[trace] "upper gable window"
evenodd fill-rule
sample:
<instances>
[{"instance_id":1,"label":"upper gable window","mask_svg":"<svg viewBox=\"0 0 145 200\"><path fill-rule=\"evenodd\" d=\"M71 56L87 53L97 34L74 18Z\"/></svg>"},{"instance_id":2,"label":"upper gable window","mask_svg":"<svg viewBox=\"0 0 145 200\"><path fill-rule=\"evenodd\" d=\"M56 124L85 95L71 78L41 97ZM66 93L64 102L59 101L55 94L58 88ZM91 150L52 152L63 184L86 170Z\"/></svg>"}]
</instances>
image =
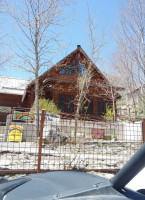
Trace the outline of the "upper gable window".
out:
<instances>
[{"instance_id":1,"label":"upper gable window","mask_svg":"<svg viewBox=\"0 0 145 200\"><path fill-rule=\"evenodd\" d=\"M62 74L75 75L76 72L75 67L75 61L72 62L72 63L60 71L59 73Z\"/></svg>"},{"instance_id":2,"label":"upper gable window","mask_svg":"<svg viewBox=\"0 0 145 200\"><path fill-rule=\"evenodd\" d=\"M85 71L85 69L83 65L79 62L78 67L78 72L79 76L83 76Z\"/></svg>"},{"instance_id":3,"label":"upper gable window","mask_svg":"<svg viewBox=\"0 0 145 200\"><path fill-rule=\"evenodd\" d=\"M85 75L86 72L86 77L89 77L87 78L91 77L91 73L84 68L86 67L82 66L84 65L79 62L78 67L78 73L80 77L81 75L81 77Z\"/></svg>"}]
</instances>

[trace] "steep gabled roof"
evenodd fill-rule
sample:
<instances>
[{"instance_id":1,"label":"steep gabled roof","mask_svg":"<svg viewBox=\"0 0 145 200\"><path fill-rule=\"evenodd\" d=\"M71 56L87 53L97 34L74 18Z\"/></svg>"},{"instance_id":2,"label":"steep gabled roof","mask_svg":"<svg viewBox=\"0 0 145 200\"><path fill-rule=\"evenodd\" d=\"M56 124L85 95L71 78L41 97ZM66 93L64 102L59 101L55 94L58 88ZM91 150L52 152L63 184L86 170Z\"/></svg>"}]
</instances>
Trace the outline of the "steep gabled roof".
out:
<instances>
[{"instance_id":1,"label":"steep gabled roof","mask_svg":"<svg viewBox=\"0 0 145 200\"><path fill-rule=\"evenodd\" d=\"M109 84L109 81L108 80L103 74L92 61L86 53L81 47L80 45L77 45L77 48L72 52L65 57L52 67L43 74L42 77L48 73L52 70L56 70L54 69L58 70L62 69L61 66L62 63L70 57L74 55L75 54L79 53L79 52L83 54L86 59L92 63L92 66L97 73ZM64 68L66 67L65 65Z\"/></svg>"},{"instance_id":2,"label":"steep gabled roof","mask_svg":"<svg viewBox=\"0 0 145 200\"><path fill-rule=\"evenodd\" d=\"M65 63L68 59L69 61L69 58L73 57L73 55L80 53L87 59L85 60L87 60L92 63L92 66L94 70L97 73L95 74L99 74L102 79L103 80L104 80L107 85L110 85L110 83L106 77L97 67L92 61L89 57L81 47L80 45L77 45L77 48L72 52L65 57L49 69L41 75L40 74L39 81L43 81L44 82L48 80L49 78L49 80L53 80L52 76L50 79L49 74L54 71L55 72L59 72L59 70L63 69L63 63ZM27 92L27 89L32 86L34 86L35 81L32 81L27 87L23 96L22 101L23 101ZM54 79L54 81L60 81L65 82L65 81L63 78L62 80L58 79ZM67 65L64 65L64 69L66 66Z\"/></svg>"},{"instance_id":3,"label":"steep gabled roof","mask_svg":"<svg viewBox=\"0 0 145 200\"><path fill-rule=\"evenodd\" d=\"M50 68L45 72L41 75L40 74L39 80L43 79L44 78L45 80L45 76L46 78L48 74L53 70L54 70L58 71L60 68L62 63L66 60L73 55L79 53L77 52L81 52L84 56L85 58L91 62L92 62L92 66L93 66L97 73L99 73L99 74L109 85L109 82L107 78L102 74L104 73L101 73L101 72L91 60L89 57L81 47L80 45L77 45L77 48L72 52L62 59L60 61ZM34 79L28 86L28 87L34 84ZM64 68L66 67L65 65Z\"/></svg>"}]
</instances>

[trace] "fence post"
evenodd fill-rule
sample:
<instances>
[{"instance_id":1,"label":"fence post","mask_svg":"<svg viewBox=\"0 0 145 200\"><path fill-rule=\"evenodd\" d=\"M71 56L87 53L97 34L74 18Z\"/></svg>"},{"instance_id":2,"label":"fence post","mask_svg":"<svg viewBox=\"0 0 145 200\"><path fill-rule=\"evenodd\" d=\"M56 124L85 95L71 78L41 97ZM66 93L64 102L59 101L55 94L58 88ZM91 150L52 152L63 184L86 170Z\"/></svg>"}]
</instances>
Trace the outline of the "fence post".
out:
<instances>
[{"instance_id":1,"label":"fence post","mask_svg":"<svg viewBox=\"0 0 145 200\"><path fill-rule=\"evenodd\" d=\"M38 158L37 173L40 173L41 157L42 147L42 141L43 131L45 116L45 112L46 114L45 110L42 110L41 119L40 132L39 147Z\"/></svg>"},{"instance_id":2,"label":"fence post","mask_svg":"<svg viewBox=\"0 0 145 200\"><path fill-rule=\"evenodd\" d=\"M145 119L142 119L142 131L143 143L145 142Z\"/></svg>"}]
</instances>

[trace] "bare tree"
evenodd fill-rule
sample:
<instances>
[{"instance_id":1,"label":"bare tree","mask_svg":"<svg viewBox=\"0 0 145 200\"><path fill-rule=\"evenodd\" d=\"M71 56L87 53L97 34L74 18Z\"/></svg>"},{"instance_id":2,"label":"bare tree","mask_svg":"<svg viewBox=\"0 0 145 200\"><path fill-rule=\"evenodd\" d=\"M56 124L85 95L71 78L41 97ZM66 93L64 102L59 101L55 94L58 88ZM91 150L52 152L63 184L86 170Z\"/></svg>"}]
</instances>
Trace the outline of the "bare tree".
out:
<instances>
[{"instance_id":1,"label":"bare tree","mask_svg":"<svg viewBox=\"0 0 145 200\"><path fill-rule=\"evenodd\" d=\"M0 48L1 46L0 51L0 68L2 68L6 63L9 59L9 56L5 53L4 52L4 39L5 39L7 34L1 33L1 30L0 32ZM1 15L5 12L4 5L4 1L2 0L0 0L0 15Z\"/></svg>"},{"instance_id":2,"label":"bare tree","mask_svg":"<svg viewBox=\"0 0 145 200\"><path fill-rule=\"evenodd\" d=\"M136 88L137 84L137 81L134 80L133 70L132 67L133 65L132 60L131 60L127 51L126 45L122 42L124 41L119 41L118 43L119 45L117 51L113 54L112 59L112 65L117 75L121 76L122 80L124 83L124 94L126 107L128 112L127 113L129 116L130 118L130 102L128 98L129 93L130 95L132 100L131 100L134 107L134 108L136 107L136 103L134 95L132 95L132 91Z\"/></svg>"},{"instance_id":3,"label":"bare tree","mask_svg":"<svg viewBox=\"0 0 145 200\"><path fill-rule=\"evenodd\" d=\"M144 95L145 89L144 85L145 81L145 27L145 1L143 0L128 0L127 4L123 6L121 13L121 24L119 24L119 27L117 35L117 44L118 46L114 57L115 62L114 66L119 72L119 73L123 75L126 81L126 83L128 87L129 92L131 91L139 85L140 85L141 89L141 91L139 95L141 101L144 101ZM133 99L134 103L136 102Z\"/></svg>"},{"instance_id":4,"label":"bare tree","mask_svg":"<svg viewBox=\"0 0 145 200\"><path fill-rule=\"evenodd\" d=\"M92 70L94 64L98 64L101 58L101 53L103 48L105 44L104 39L104 31L102 31L101 37L98 33L98 28L100 24L101 23L97 22L95 18L90 13L89 7L88 10L88 27L87 32L89 40L89 44L88 44L90 51L90 59L89 57L86 61L86 58L79 58L77 59L81 61L81 63L79 63L83 69L81 74L78 74L77 87L78 93L76 97L77 107L75 115L75 128L76 126L75 133L75 139L76 137L77 129L77 125L78 119L80 115L81 108L84 100L87 100L89 104L89 100L87 97L90 88L91 78L93 77Z\"/></svg>"},{"instance_id":5,"label":"bare tree","mask_svg":"<svg viewBox=\"0 0 145 200\"><path fill-rule=\"evenodd\" d=\"M39 72L41 68L48 65L50 61L50 52L54 49L53 47L58 43L57 36L55 32L55 27L61 24L63 20L64 7L69 6L70 4L70 0L25 0L20 2L18 1L16 2L15 9L9 9L12 7L8 4L8 9L10 14L15 20L23 35L21 43L23 45L18 45L20 53L17 54L22 61L21 68L33 73L35 76L35 104L36 122L37 130L39 130Z\"/></svg>"},{"instance_id":6,"label":"bare tree","mask_svg":"<svg viewBox=\"0 0 145 200\"><path fill-rule=\"evenodd\" d=\"M3 53L5 52L1 52L0 55L0 68L3 68L5 64L9 61L10 57L6 54ZM3 38L6 36L2 36L1 38L0 36L0 45L1 47L5 45L3 43ZM3 48L1 48L1 49L2 49Z\"/></svg>"}]
</instances>

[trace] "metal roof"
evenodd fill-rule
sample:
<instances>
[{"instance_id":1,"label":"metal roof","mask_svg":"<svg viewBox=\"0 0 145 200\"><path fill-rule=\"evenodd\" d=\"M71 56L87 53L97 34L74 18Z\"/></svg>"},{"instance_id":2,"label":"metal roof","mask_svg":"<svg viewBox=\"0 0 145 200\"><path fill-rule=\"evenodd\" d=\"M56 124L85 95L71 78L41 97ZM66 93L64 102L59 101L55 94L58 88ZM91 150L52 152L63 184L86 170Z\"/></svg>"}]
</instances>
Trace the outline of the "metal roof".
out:
<instances>
[{"instance_id":1,"label":"metal roof","mask_svg":"<svg viewBox=\"0 0 145 200\"><path fill-rule=\"evenodd\" d=\"M13 94L19 95L23 95L26 87L30 82L30 80L21 79L15 78L10 77L0 76L0 93Z\"/></svg>"}]
</instances>

